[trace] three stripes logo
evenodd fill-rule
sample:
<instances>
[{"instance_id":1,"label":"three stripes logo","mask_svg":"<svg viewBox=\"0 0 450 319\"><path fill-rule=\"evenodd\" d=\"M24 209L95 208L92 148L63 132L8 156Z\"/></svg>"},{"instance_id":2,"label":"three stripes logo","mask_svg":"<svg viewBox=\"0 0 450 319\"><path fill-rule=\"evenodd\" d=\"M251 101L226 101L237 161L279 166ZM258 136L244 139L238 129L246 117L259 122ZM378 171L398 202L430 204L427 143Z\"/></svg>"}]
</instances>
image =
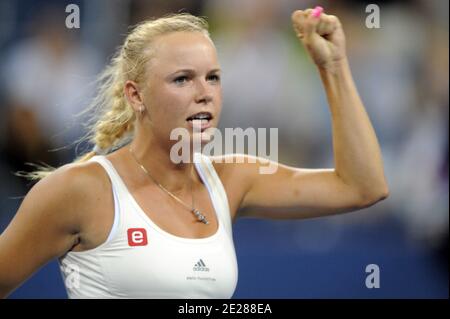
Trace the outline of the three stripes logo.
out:
<instances>
[{"instance_id":1,"label":"three stripes logo","mask_svg":"<svg viewBox=\"0 0 450 319\"><path fill-rule=\"evenodd\" d=\"M203 261L201 258L194 266L193 269L195 271L202 271L209 272L209 269Z\"/></svg>"}]
</instances>

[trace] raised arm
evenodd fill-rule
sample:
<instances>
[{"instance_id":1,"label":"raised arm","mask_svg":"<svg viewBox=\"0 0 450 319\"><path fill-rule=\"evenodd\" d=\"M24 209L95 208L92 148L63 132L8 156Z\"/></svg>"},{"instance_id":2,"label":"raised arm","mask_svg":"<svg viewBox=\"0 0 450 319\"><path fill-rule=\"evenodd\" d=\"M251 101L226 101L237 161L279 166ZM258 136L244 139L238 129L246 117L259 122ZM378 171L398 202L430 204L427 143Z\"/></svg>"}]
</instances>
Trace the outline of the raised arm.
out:
<instances>
[{"instance_id":1,"label":"raised arm","mask_svg":"<svg viewBox=\"0 0 450 319\"><path fill-rule=\"evenodd\" d=\"M332 121L333 146L335 165L335 169L304 169L279 165L277 173L265 175L259 174L260 163L252 164L238 164L234 165L237 176L247 176L246 189L241 205L243 215L273 218L305 218L347 212L369 206L388 196L388 188L384 175L382 157L376 135L355 86L345 52L345 37L340 23L337 17L323 14L318 18L310 8L305 11L295 11L292 16L295 31L317 67L328 99Z\"/></svg>"}]
</instances>

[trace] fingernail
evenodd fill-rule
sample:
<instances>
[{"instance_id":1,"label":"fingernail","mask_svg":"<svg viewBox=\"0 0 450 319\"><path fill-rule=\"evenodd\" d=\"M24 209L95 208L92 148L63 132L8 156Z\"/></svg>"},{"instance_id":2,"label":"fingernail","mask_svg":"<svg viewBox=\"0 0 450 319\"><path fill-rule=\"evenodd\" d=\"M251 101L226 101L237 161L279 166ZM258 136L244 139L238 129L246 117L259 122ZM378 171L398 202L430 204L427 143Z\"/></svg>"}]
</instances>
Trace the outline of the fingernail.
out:
<instances>
[{"instance_id":1,"label":"fingernail","mask_svg":"<svg viewBox=\"0 0 450 319\"><path fill-rule=\"evenodd\" d=\"M321 6L317 6L313 9L312 16L318 18L319 18L323 11L323 8Z\"/></svg>"}]
</instances>

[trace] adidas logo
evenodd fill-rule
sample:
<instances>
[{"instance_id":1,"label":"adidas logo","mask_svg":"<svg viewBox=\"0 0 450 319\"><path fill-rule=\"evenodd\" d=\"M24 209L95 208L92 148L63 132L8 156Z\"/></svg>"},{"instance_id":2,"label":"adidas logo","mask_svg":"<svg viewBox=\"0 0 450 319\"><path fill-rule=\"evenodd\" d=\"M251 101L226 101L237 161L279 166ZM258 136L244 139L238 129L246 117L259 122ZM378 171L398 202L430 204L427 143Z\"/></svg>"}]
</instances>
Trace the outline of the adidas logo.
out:
<instances>
[{"instance_id":1,"label":"adidas logo","mask_svg":"<svg viewBox=\"0 0 450 319\"><path fill-rule=\"evenodd\" d=\"M209 268L207 268L205 263L204 263L202 259L201 259L194 265L193 270L196 271L204 271L209 272Z\"/></svg>"}]
</instances>

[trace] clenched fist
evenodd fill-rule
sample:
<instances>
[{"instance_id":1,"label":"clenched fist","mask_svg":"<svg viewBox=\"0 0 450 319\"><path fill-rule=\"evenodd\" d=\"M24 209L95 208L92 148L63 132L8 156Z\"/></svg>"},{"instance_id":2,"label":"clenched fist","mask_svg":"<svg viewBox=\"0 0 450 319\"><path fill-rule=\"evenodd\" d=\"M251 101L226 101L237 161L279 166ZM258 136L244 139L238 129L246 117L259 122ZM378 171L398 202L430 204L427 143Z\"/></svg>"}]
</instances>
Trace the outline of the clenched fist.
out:
<instances>
[{"instance_id":1,"label":"clenched fist","mask_svg":"<svg viewBox=\"0 0 450 319\"><path fill-rule=\"evenodd\" d=\"M336 16L323 14L321 6L314 9L300 10L293 11L292 18L293 27L297 35L307 50L316 65L322 68L326 68L346 58L345 47L345 36L340 21Z\"/></svg>"}]
</instances>

